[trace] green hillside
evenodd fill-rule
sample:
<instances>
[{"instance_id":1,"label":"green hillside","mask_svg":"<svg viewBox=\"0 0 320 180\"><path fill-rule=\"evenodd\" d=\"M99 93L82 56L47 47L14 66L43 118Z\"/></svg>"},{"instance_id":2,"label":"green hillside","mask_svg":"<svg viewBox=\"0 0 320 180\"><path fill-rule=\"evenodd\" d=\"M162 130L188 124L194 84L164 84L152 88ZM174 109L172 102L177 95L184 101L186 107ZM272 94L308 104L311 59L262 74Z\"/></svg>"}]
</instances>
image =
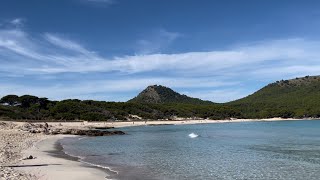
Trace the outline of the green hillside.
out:
<instances>
[{"instance_id":1,"label":"green hillside","mask_svg":"<svg viewBox=\"0 0 320 180\"><path fill-rule=\"evenodd\" d=\"M277 117L320 117L320 76L307 76L302 78L297 78L289 80L283 80L270 84L258 91L253 94L246 97L226 104L235 108L242 112L243 116L247 118L254 118Z\"/></svg>"}]
</instances>

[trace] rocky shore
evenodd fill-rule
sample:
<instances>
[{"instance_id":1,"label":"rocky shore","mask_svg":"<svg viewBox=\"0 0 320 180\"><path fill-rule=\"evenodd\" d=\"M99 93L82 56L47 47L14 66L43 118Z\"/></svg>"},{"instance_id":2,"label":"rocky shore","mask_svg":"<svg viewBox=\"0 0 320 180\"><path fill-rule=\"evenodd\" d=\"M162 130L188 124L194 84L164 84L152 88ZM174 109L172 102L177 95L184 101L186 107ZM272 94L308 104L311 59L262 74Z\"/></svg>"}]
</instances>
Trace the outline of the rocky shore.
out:
<instances>
[{"instance_id":1,"label":"rocky shore","mask_svg":"<svg viewBox=\"0 0 320 180\"><path fill-rule=\"evenodd\" d=\"M53 126L46 123L40 123L34 124L30 123L26 123L20 127L20 130L27 132L34 133L43 133L49 135L55 135L59 134L68 135L92 136L101 136L120 135L124 135L125 133L121 131L114 130L112 131L106 129L113 129L113 127L100 127L94 128L96 127L85 127L77 128L63 127L62 124L58 126Z\"/></svg>"},{"instance_id":2,"label":"rocky shore","mask_svg":"<svg viewBox=\"0 0 320 180\"><path fill-rule=\"evenodd\" d=\"M18 130L16 125L12 123L8 123L0 122L0 179L6 179L4 180L10 179L33 180L38 178L35 175L26 173L26 172L18 170L14 168L23 158L21 153L22 151L31 147L37 142L46 136L42 134L34 134L26 132L20 131Z\"/></svg>"}]
</instances>

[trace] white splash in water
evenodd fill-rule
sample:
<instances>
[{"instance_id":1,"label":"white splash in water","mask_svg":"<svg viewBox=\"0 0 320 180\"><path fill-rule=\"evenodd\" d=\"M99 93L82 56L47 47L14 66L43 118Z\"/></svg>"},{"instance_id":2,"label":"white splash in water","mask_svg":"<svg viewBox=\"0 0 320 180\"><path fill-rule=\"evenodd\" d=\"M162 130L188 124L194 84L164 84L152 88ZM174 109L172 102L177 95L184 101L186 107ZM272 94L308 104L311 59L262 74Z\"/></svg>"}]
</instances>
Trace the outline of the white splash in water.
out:
<instances>
[{"instance_id":1,"label":"white splash in water","mask_svg":"<svg viewBox=\"0 0 320 180\"><path fill-rule=\"evenodd\" d=\"M199 136L200 135L194 134L196 133L192 133L188 135L190 138L195 138Z\"/></svg>"}]
</instances>

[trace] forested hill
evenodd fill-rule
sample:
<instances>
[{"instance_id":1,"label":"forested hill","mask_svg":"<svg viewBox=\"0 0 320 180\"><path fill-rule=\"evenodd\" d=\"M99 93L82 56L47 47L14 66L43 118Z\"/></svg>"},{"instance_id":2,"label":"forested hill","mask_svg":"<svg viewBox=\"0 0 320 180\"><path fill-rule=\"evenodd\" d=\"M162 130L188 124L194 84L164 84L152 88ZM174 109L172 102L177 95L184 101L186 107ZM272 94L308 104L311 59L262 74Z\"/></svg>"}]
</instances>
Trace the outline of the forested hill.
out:
<instances>
[{"instance_id":1,"label":"forested hill","mask_svg":"<svg viewBox=\"0 0 320 180\"><path fill-rule=\"evenodd\" d=\"M138 96L128 101L128 102L141 103L152 103L156 104L163 103L176 103L195 104L208 104L206 105L213 104L213 103L209 101L204 101L200 99L196 98L192 98L185 95L182 95L178 93L167 87L159 85L151 85L153 86L149 86L144 90L138 94Z\"/></svg>"},{"instance_id":2,"label":"forested hill","mask_svg":"<svg viewBox=\"0 0 320 180\"><path fill-rule=\"evenodd\" d=\"M249 118L254 117L254 118L277 117L320 117L320 76L307 76L302 78L297 78L289 80L282 80L268 85L253 94L246 97L226 104L240 110L245 117Z\"/></svg>"},{"instance_id":3,"label":"forested hill","mask_svg":"<svg viewBox=\"0 0 320 180\"><path fill-rule=\"evenodd\" d=\"M174 119L178 117L188 118L193 117L216 119L226 119L232 117L241 117L240 113L232 108L224 105L213 104L207 105L198 105L187 103L163 103L159 104L153 103L116 102L111 102L87 100L70 99L61 101L51 101L46 98L40 98L35 96L25 95L24 96L8 95L9 96L2 97L0 101L0 119L29 120L44 120L48 121L53 120L76 120L99 121L131 120L137 117L154 120L161 119Z\"/></svg>"},{"instance_id":4,"label":"forested hill","mask_svg":"<svg viewBox=\"0 0 320 180\"><path fill-rule=\"evenodd\" d=\"M110 102L72 99L60 101L51 101L46 98L41 98L34 96L27 95L21 96L11 95L5 96L0 99L0 118L14 119L23 120L27 119L38 120L77 120L100 121L128 120L138 116L144 119L173 119L176 117L188 118L193 117L213 119L244 118L269 118L273 117L296 118L311 117L320 118L320 76L305 76L307 77L288 80L283 80L270 84L253 94L241 99L227 103L219 104L188 97L163 86L150 86L136 97L127 102Z\"/></svg>"}]
</instances>

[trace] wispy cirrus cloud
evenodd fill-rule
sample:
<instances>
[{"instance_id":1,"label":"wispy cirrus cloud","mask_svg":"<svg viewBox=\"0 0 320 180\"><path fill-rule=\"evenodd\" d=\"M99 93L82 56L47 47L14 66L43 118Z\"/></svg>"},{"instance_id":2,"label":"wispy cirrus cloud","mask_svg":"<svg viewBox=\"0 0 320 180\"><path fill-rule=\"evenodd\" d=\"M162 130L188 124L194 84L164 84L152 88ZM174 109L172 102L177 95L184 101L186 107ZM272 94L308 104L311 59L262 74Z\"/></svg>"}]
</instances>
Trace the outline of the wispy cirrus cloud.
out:
<instances>
[{"instance_id":1,"label":"wispy cirrus cloud","mask_svg":"<svg viewBox=\"0 0 320 180\"><path fill-rule=\"evenodd\" d=\"M244 97L250 94L254 93L254 91L241 87L243 88L229 88L214 90L202 90L195 92L182 92L185 94L189 96L197 97L201 99L205 99L214 100L214 102L218 102L219 103L223 102L227 102Z\"/></svg>"},{"instance_id":2,"label":"wispy cirrus cloud","mask_svg":"<svg viewBox=\"0 0 320 180\"><path fill-rule=\"evenodd\" d=\"M136 49L138 53L143 54L160 53L161 51L162 50L166 48L177 39L183 36L181 33L175 32L170 32L162 28L154 30L148 34L145 34L143 35L144 37L136 41L137 48Z\"/></svg>"},{"instance_id":3,"label":"wispy cirrus cloud","mask_svg":"<svg viewBox=\"0 0 320 180\"><path fill-rule=\"evenodd\" d=\"M2 83L2 87L0 90L0 94L9 94L13 92L18 95L31 94L48 97L51 99L59 100L66 99L72 97L76 97L80 99L85 99L91 94L102 94L106 95L111 94L119 94L122 96L122 100L126 101L134 96L122 95L131 92L135 92L134 95L138 92L142 90L149 85L155 84L159 84L164 85L170 87L174 89L185 88L198 88L200 83L202 87L208 87L212 88L215 87L237 85L239 82L227 82L215 81L208 78L199 79L195 78L172 78L158 77L148 78L142 77L140 78L125 78L104 80L76 81L69 82L66 84L60 82L55 84L45 85L37 85L19 84L21 85L14 84L10 84ZM108 97L108 100L117 101L114 97ZM80 97L84 95L86 96Z\"/></svg>"},{"instance_id":4,"label":"wispy cirrus cloud","mask_svg":"<svg viewBox=\"0 0 320 180\"><path fill-rule=\"evenodd\" d=\"M24 18L14 18L10 19L7 19L0 21L0 28L6 28L10 29L15 28L19 28L23 27L26 21L26 19Z\"/></svg>"},{"instance_id":5,"label":"wispy cirrus cloud","mask_svg":"<svg viewBox=\"0 0 320 180\"><path fill-rule=\"evenodd\" d=\"M80 97L84 95L88 96L105 92L113 94L121 92L136 93L147 85L154 84L160 84L179 89L188 89L188 95L218 102L233 100L254 91L257 87L247 90L245 84L264 83L298 76L317 75L320 71L320 51L320 42L299 38L264 41L234 46L226 50L201 52L191 52L172 54L153 53L149 54L139 54L131 56L120 56L109 58L103 56L91 50L84 45L59 34L47 33L37 36L31 35L20 29L1 29L0 34L0 74L3 79L13 79L19 81L19 76L33 78L39 76L45 80L37 80L41 85L18 85L14 82L3 80L0 95L12 92L22 94L23 92L58 99L70 97ZM168 34L173 41L179 35ZM122 100L130 97L123 96ZM44 78L52 76L56 78ZM66 74L71 76L66 78Z\"/></svg>"},{"instance_id":6,"label":"wispy cirrus cloud","mask_svg":"<svg viewBox=\"0 0 320 180\"><path fill-rule=\"evenodd\" d=\"M23 24L24 24L26 20L23 18L17 18L13 19L9 22L13 25L19 27L23 26Z\"/></svg>"},{"instance_id":7,"label":"wispy cirrus cloud","mask_svg":"<svg viewBox=\"0 0 320 180\"><path fill-rule=\"evenodd\" d=\"M92 53L78 43L72 41L67 39L64 39L56 35L48 33L45 33L44 35L44 39L48 42L57 47L58 47L72 51L73 51L84 54L89 54Z\"/></svg>"},{"instance_id":8,"label":"wispy cirrus cloud","mask_svg":"<svg viewBox=\"0 0 320 180\"><path fill-rule=\"evenodd\" d=\"M300 72L299 67L306 69L310 68L314 69L317 64L320 57L320 53L317 53L316 48L320 46L320 42L312 42L301 39L296 39L280 40L269 42L263 42L253 46L244 47L223 51L199 52L193 52L177 54L153 54L117 57L109 59L102 57L97 54L90 51L78 44L70 44L69 40L64 41L60 39L60 44L54 43L60 47L77 52L79 54L66 56L67 53L57 54L53 54L46 56L40 52L35 52L32 50L23 50L18 46L11 47L14 51L23 55L27 55L31 58L44 59L53 64L45 67L35 67L26 69L31 73L52 73L75 72L102 72L117 71L123 73L140 73L154 71L170 72L173 74L190 74L190 76L199 75L216 75L220 73L225 74L230 74L236 71L249 73L256 72L272 71L271 67L278 69L286 69L291 68L291 73ZM277 73L283 73L287 71L278 70ZM59 37L54 38L59 39Z\"/></svg>"}]
</instances>

